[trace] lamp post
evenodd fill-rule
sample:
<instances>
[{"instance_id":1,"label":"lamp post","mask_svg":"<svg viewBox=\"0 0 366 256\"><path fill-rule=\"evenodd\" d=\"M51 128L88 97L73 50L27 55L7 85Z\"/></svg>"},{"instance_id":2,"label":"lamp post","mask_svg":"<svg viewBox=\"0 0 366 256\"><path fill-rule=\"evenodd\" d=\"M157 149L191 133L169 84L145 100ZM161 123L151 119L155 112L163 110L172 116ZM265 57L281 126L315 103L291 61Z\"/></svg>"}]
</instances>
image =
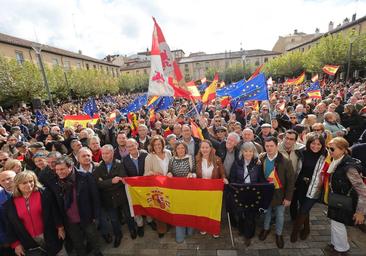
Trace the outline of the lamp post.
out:
<instances>
[{"instance_id":1,"label":"lamp post","mask_svg":"<svg viewBox=\"0 0 366 256\"><path fill-rule=\"evenodd\" d=\"M357 37L358 36L352 35L350 38L350 43L349 47L348 60L347 70L346 77L346 83L349 79L350 71L351 64L352 50L353 44Z\"/></svg>"},{"instance_id":2,"label":"lamp post","mask_svg":"<svg viewBox=\"0 0 366 256\"><path fill-rule=\"evenodd\" d=\"M44 82L45 87L47 91L48 97L48 99L50 103L53 113L55 113L54 105L53 102L49 87L45 71L43 63L41 56L42 46L39 44L35 45L32 45L32 47L36 54L40 67L40 68Z\"/></svg>"}]
</instances>

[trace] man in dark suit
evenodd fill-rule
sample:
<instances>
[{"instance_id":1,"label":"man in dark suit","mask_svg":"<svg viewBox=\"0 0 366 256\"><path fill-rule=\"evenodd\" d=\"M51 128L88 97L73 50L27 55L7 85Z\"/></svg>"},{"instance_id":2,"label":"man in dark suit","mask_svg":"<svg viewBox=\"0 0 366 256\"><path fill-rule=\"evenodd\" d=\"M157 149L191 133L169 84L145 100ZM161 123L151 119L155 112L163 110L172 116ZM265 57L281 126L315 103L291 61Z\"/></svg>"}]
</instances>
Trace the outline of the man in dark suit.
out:
<instances>
[{"instance_id":1,"label":"man in dark suit","mask_svg":"<svg viewBox=\"0 0 366 256\"><path fill-rule=\"evenodd\" d=\"M117 142L117 146L115 149L114 154L114 158L120 160L121 160L126 156L128 155L128 151L126 147L127 136L125 132L123 131L119 131L121 132L118 132L116 140Z\"/></svg>"},{"instance_id":2,"label":"man in dark suit","mask_svg":"<svg viewBox=\"0 0 366 256\"><path fill-rule=\"evenodd\" d=\"M121 210L127 221L128 226L130 230L132 239L135 239L137 235L134 227L134 223L130 216L128 204L123 182L123 177L126 177L127 175L121 161L114 159L114 149L112 145L108 144L102 147L102 160L99 166L95 168L93 174L100 192L101 202L101 215L100 219L101 223L101 232L104 239L108 243L112 242L108 220L112 223L113 233L115 238L114 243L115 248L119 247L123 235L120 218L120 214Z\"/></svg>"},{"instance_id":3,"label":"man in dark suit","mask_svg":"<svg viewBox=\"0 0 366 256\"><path fill-rule=\"evenodd\" d=\"M138 150L139 145L135 139L131 138L127 140L126 144L127 150L128 148L129 153L123 160L123 165L126 172L129 177L142 176L143 176L144 172L145 164L145 159L148 154L145 150ZM134 218L137 225L137 233L139 237L143 237L144 236L143 217L141 216L135 216ZM153 225L152 223L149 224Z\"/></svg>"},{"instance_id":4,"label":"man in dark suit","mask_svg":"<svg viewBox=\"0 0 366 256\"><path fill-rule=\"evenodd\" d=\"M58 179L58 184L60 193L56 194L57 202L64 215L66 233L72 242L77 255L87 255L86 248L84 241L86 240L91 247L92 255L98 256L103 255L100 250L100 245L98 237L98 232L96 226L95 221L99 213L100 204L99 199L98 189L96 185L95 180L90 173L82 173L77 171L73 164L73 161L67 156L58 158L55 162L55 168Z\"/></svg>"}]
</instances>

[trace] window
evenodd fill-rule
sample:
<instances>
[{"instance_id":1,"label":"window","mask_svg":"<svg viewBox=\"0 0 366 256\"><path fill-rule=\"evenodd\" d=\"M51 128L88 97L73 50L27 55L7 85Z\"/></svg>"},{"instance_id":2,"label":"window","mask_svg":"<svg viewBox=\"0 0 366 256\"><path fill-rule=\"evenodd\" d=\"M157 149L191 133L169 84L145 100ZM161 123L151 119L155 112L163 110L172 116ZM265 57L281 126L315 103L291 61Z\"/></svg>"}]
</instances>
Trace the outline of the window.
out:
<instances>
[{"instance_id":1,"label":"window","mask_svg":"<svg viewBox=\"0 0 366 256\"><path fill-rule=\"evenodd\" d=\"M89 64L87 62L85 65L87 70L89 70Z\"/></svg>"},{"instance_id":2,"label":"window","mask_svg":"<svg viewBox=\"0 0 366 256\"><path fill-rule=\"evenodd\" d=\"M259 66L260 62L258 59L257 59L255 63L256 66Z\"/></svg>"},{"instance_id":3,"label":"window","mask_svg":"<svg viewBox=\"0 0 366 256\"><path fill-rule=\"evenodd\" d=\"M111 69L112 73L112 76L115 77L115 72L113 68Z\"/></svg>"},{"instance_id":4,"label":"window","mask_svg":"<svg viewBox=\"0 0 366 256\"><path fill-rule=\"evenodd\" d=\"M81 63L79 61L77 64L77 68L80 69L81 69Z\"/></svg>"},{"instance_id":5,"label":"window","mask_svg":"<svg viewBox=\"0 0 366 256\"><path fill-rule=\"evenodd\" d=\"M70 62L71 61L64 61L64 69L66 70L70 70L71 67Z\"/></svg>"},{"instance_id":6,"label":"window","mask_svg":"<svg viewBox=\"0 0 366 256\"><path fill-rule=\"evenodd\" d=\"M311 47L311 45L309 45L308 48L309 50Z\"/></svg>"},{"instance_id":7,"label":"window","mask_svg":"<svg viewBox=\"0 0 366 256\"><path fill-rule=\"evenodd\" d=\"M139 70L136 70L136 74L138 75L139 74Z\"/></svg>"},{"instance_id":8,"label":"window","mask_svg":"<svg viewBox=\"0 0 366 256\"><path fill-rule=\"evenodd\" d=\"M268 58L266 56L264 59L264 62L268 62Z\"/></svg>"},{"instance_id":9,"label":"window","mask_svg":"<svg viewBox=\"0 0 366 256\"><path fill-rule=\"evenodd\" d=\"M24 62L24 57L22 52L18 51L15 52L16 58L16 60L18 64L23 64Z\"/></svg>"},{"instance_id":10,"label":"window","mask_svg":"<svg viewBox=\"0 0 366 256\"><path fill-rule=\"evenodd\" d=\"M185 68L188 68L188 64L185 64Z\"/></svg>"},{"instance_id":11,"label":"window","mask_svg":"<svg viewBox=\"0 0 366 256\"><path fill-rule=\"evenodd\" d=\"M97 67L94 63L93 68L96 69L97 69Z\"/></svg>"},{"instance_id":12,"label":"window","mask_svg":"<svg viewBox=\"0 0 366 256\"><path fill-rule=\"evenodd\" d=\"M58 58L54 58L53 57L52 62L53 67L57 67L59 64Z\"/></svg>"},{"instance_id":13,"label":"window","mask_svg":"<svg viewBox=\"0 0 366 256\"><path fill-rule=\"evenodd\" d=\"M304 52L304 47L302 47L301 50L301 52Z\"/></svg>"},{"instance_id":14,"label":"window","mask_svg":"<svg viewBox=\"0 0 366 256\"><path fill-rule=\"evenodd\" d=\"M145 69L143 70L144 74L147 74L147 70Z\"/></svg>"}]
</instances>

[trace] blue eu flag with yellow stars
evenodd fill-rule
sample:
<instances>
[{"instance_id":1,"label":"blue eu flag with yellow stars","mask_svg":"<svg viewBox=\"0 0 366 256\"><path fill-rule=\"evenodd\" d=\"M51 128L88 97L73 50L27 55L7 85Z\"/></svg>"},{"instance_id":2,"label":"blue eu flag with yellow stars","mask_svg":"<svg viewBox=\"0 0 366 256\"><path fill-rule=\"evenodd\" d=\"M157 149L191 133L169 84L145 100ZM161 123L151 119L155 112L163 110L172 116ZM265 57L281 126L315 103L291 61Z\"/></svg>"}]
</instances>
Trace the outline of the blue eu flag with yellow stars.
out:
<instances>
[{"instance_id":1,"label":"blue eu flag with yellow stars","mask_svg":"<svg viewBox=\"0 0 366 256\"><path fill-rule=\"evenodd\" d=\"M238 83L236 89L229 92L228 95L229 96L236 100L242 101L261 100L259 101L265 100L269 100L268 91L265 75L262 72L258 75L249 81L248 81L244 83Z\"/></svg>"},{"instance_id":2,"label":"blue eu flag with yellow stars","mask_svg":"<svg viewBox=\"0 0 366 256\"><path fill-rule=\"evenodd\" d=\"M87 114L92 118L93 118L94 114L98 112L98 109L95 101L94 98L89 98L87 102L85 103L83 107L83 111Z\"/></svg>"}]
</instances>

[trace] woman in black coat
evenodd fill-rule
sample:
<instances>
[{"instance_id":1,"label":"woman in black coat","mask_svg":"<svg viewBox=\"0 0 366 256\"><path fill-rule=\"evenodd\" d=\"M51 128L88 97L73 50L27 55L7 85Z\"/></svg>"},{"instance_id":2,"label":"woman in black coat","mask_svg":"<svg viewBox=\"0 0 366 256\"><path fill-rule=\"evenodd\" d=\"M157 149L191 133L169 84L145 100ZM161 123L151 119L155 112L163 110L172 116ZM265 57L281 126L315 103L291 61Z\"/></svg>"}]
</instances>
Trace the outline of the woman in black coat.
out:
<instances>
[{"instance_id":1,"label":"woman in black coat","mask_svg":"<svg viewBox=\"0 0 366 256\"><path fill-rule=\"evenodd\" d=\"M344 111L341 117L341 124L346 128L348 132L345 138L351 146L353 143L357 142L361 135L365 129L365 121L363 117L359 115L354 106L354 105L350 104L346 104L344 108Z\"/></svg>"},{"instance_id":2,"label":"woman in black coat","mask_svg":"<svg viewBox=\"0 0 366 256\"><path fill-rule=\"evenodd\" d=\"M55 200L52 193L46 189L42 188L34 172L30 171L24 171L16 175L14 179L14 186L13 197L6 203L5 208L7 223L7 228L10 244L15 250L16 255L20 256L29 255L44 255L53 256L60 252L62 248L62 241L65 237L65 234L61 216L56 205Z\"/></svg>"},{"instance_id":3,"label":"woman in black coat","mask_svg":"<svg viewBox=\"0 0 366 256\"><path fill-rule=\"evenodd\" d=\"M262 166L258 159L258 153L255 145L251 142L245 142L242 146L240 152L239 160L235 161L232 167L231 166L229 181L230 183L241 184L266 183L262 170ZM238 226L240 234L244 236L246 245L249 246L252 238L255 233L255 220L256 212L250 211L244 211L238 214Z\"/></svg>"}]
</instances>

